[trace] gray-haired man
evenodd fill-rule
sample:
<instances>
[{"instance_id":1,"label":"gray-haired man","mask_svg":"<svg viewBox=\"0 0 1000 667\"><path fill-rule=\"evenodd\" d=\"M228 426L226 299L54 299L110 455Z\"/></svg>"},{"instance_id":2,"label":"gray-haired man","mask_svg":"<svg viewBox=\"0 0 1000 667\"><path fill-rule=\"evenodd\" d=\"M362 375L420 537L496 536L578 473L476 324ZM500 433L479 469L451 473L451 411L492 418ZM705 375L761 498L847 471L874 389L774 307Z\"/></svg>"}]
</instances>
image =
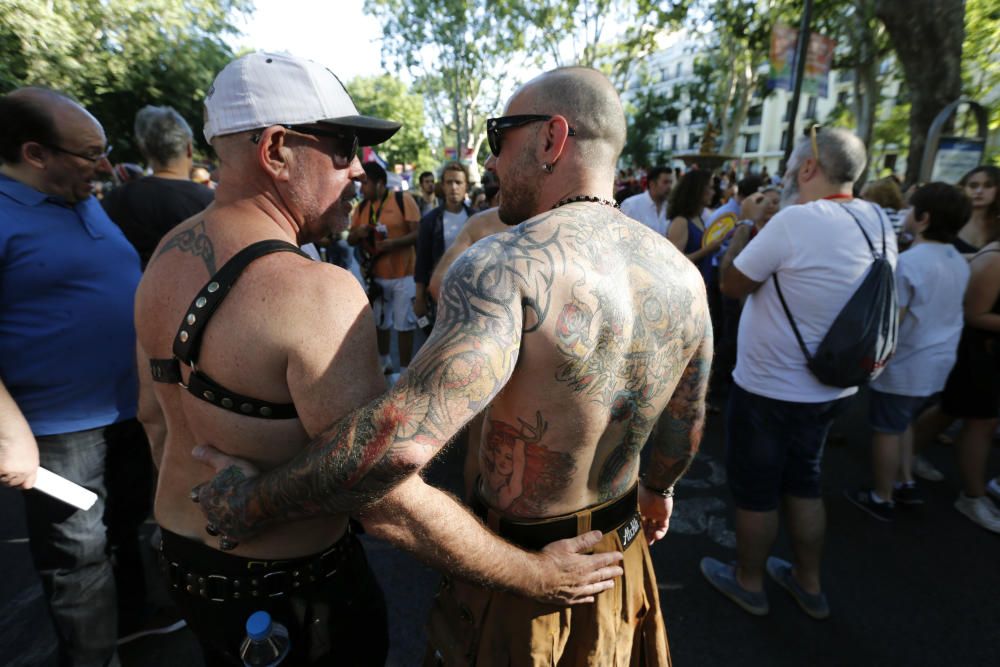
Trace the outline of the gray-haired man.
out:
<instances>
[{"instance_id":1,"label":"gray-haired man","mask_svg":"<svg viewBox=\"0 0 1000 667\"><path fill-rule=\"evenodd\" d=\"M190 180L193 158L192 133L188 124L178 112L169 106L146 106L136 114L134 130L138 145L152 171L152 175L129 182L111 192L102 201L105 211L122 230L139 253L144 269L158 243L167 232L181 222L200 212L213 201L213 192L208 187Z\"/></svg>"}]
</instances>

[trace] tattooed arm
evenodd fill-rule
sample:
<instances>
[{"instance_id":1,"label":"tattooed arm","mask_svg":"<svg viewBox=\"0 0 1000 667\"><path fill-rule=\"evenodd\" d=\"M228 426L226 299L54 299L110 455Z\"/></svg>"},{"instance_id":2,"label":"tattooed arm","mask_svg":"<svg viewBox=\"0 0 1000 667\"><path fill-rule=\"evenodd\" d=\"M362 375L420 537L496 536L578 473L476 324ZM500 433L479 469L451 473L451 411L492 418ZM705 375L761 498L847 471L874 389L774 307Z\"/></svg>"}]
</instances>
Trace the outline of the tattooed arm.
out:
<instances>
[{"instance_id":1,"label":"tattooed arm","mask_svg":"<svg viewBox=\"0 0 1000 667\"><path fill-rule=\"evenodd\" d=\"M695 353L688 363L673 394L661 416L651 439L652 449L650 460L639 488L640 506L645 533L650 545L666 535L673 506L673 498L651 493L648 489L671 489L685 473L696 455L702 438L705 420L705 401L713 352L712 322L705 316L705 333Z\"/></svg>"},{"instance_id":2,"label":"tattooed arm","mask_svg":"<svg viewBox=\"0 0 1000 667\"><path fill-rule=\"evenodd\" d=\"M152 376L149 370L149 358L142 349L141 345L137 341L136 350L137 367L139 379L139 388L137 418L143 426L150 445L152 459L156 468L160 470L167 432L165 417L157 399L152 384Z\"/></svg>"},{"instance_id":3,"label":"tattooed arm","mask_svg":"<svg viewBox=\"0 0 1000 667\"><path fill-rule=\"evenodd\" d=\"M210 482L197 488L197 497L210 523L231 539L251 535L261 524L318 515L354 512L381 497L430 460L461 427L488 404L509 379L517 360L524 316L521 308L537 310L538 298L522 298L521 281L525 265L534 262L538 243L524 235L519 239L502 241L494 238L463 254L451 269L442 291L439 320L430 339L412 362L406 375L391 391L347 415L327 429L288 464L253 479L244 479L236 467L228 468Z\"/></svg>"}]
</instances>

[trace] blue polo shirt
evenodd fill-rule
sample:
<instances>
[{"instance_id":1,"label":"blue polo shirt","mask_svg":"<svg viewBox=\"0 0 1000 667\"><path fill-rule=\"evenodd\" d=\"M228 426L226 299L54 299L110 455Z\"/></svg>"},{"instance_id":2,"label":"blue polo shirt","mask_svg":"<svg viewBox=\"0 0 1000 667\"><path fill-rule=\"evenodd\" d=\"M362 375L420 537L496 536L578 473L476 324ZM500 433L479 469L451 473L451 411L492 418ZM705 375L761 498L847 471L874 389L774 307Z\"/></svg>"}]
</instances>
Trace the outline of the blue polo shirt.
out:
<instances>
[{"instance_id":1,"label":"blue polo shirt","mask_svg":"<svg viewBox=\"0 0 1000 667\"><path fill-rule=\"evenodd\" d=\"M0 376L36 435L68 433L107 425L136 416L137 380L135 367L134 294L141 276L138 255L93 196L72 206L0 174Z\"/></svg>"}]
</instances>

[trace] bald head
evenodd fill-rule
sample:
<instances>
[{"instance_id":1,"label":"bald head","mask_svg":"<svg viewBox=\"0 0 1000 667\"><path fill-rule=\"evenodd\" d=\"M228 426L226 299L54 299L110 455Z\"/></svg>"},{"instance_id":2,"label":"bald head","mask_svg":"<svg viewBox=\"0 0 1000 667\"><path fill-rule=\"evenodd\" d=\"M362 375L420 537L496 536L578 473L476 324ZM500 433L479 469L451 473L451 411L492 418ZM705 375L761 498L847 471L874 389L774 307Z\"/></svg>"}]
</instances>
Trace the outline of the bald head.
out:
<instances>
[{"instance_id":1,"label":"bald head","mask_svg":"<svg viewBox=\"0 0 1000 667\"><path fill-rule=\"evenodd\" d=\"M0 118L5 119L0 128L0 172L43 193L75 203L91 197L96 179L110 175L111 166L107 158L108 149L104 131L97 119L75 101L63 94L49 89L30 87L20 89L0 98Z\"/></svg>"},{"instance_id":2,"label":"bald head","mask_svg":"<svg viewBox=\"0 0 1000 667\"><path fill-rule=\"evenodd\" d=\"M564 67L547 72L525 84L516 94L527 106L523 113L556 114L564 116L577 133L574 139L578 147L578 152L584 160L601 167L613 166L624 147L626 132L626 122L619 95L605 75L595 69L583 67Z\"/></svg>"},{"instance_id":3,"label":"bald head","mask_svg":"<svg viewBox=\"0 0 1000 667\"><path fill-rule=\"evenodd\" d=\"M0 117L5 120L0 126L0 161L9 164L18 164L21 160L21 148L27 141L50 145L59 145L61 141L60 129L82 123L100 126L98 121L77 102L64 94L49 89L37 87L26 87L14 91L0 98Z\"/></svg>"}]
</instances>

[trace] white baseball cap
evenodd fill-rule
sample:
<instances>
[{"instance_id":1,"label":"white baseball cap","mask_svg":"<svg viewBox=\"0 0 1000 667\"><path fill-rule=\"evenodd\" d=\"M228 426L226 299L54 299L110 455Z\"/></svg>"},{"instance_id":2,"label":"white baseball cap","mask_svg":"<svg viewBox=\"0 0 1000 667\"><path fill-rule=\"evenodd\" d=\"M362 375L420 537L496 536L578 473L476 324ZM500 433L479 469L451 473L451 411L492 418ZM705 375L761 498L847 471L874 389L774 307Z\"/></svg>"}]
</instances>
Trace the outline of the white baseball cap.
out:
<instances>
[{"instance_id":1,"label":"white baseball cap","mask_svg":"<svg viewBox=\"0 0 1000 667\"><path fill-rule=\"evenodd\" d=\"M376 145L389 139L401 127L400 123L360 115L349 94L337 76L329 69L319 64L284 53L255 52L230 62L216 77L206 96L204 135L209 143L214 137L277 125L330 124L355 129L360 145Z\"/></svg>"}]
</instances>

